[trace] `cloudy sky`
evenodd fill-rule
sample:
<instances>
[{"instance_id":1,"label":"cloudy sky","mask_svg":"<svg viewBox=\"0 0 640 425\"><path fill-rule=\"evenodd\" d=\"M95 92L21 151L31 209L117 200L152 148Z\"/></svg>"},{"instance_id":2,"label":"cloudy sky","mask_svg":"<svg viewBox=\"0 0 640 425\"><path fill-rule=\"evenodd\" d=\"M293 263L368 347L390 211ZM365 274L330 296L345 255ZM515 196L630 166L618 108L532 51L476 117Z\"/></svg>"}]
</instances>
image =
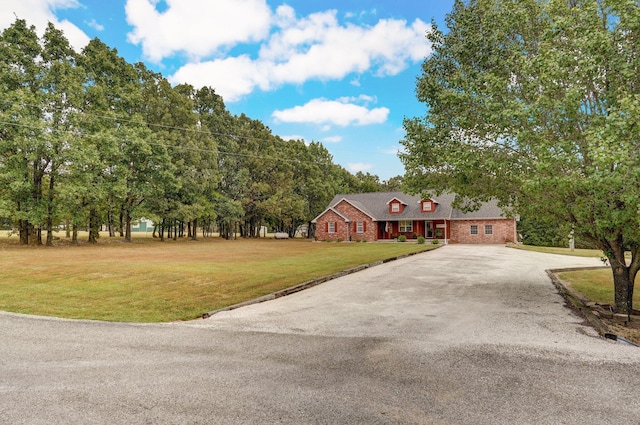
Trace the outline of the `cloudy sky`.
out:
<instances>
[{"instance_id":1,"label":"cloudy sky","mask_svg":"<svg viewBox=\"0 0 640 425\"><path fill-rule=\"evenodd\" d=\"M369 172L385 179L405 173L396 155L403 135L402 118L425 115L425 107L415 99L415 83L422 61L431 52L425 36L433 19L444 28L444 17L452 8L453 0L90 0L0 0L0 28L4 29L18 17L37 27L40 34L49 20L62 30L78 51L95 36L115 49L130 63L142 61L151 69L161 73L173 83L189 83L196 87L211 86L223 97L228 109L234 114L243 113L266 124L280 137L322 142L329 150L336 162L352 172Z\"/></svg>"}]
</instances>

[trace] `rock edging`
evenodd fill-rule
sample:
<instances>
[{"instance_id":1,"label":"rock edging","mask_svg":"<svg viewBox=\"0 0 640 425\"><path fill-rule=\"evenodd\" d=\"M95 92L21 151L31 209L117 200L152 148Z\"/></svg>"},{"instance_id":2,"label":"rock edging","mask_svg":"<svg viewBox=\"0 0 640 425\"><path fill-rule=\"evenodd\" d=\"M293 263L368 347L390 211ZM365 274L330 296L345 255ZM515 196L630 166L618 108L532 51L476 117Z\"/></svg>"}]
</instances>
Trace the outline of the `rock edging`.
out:
<instances>
[{"instance_id":1,"label":"rock edging","mask_svg":"<svg viewBox=\"0 0 640 425\"><path fill-rule=\"evenodd\" d=\"M298 292L318 285L334 279L354 273L389 262L394 261L430 251L431 250L405 254L358 266L345 270L323 277L314 279L292 287L283 289L267 295L257 298L225 307L202 314L201 318L206 319L220 312L233 310L242 307L267 301L272 300Z\"/></svg>"}]
</instances>

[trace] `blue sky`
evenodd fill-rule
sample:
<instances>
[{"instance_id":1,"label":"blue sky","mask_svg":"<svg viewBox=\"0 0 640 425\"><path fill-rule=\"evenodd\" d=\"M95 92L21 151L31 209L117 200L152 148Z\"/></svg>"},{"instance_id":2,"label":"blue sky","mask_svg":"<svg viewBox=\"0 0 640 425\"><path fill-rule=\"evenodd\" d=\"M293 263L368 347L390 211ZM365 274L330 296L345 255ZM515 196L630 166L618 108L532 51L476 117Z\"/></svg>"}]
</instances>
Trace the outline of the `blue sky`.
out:
<instances>
[{"instance_id":1,"label":"blue sky","mask_svg":"<svg viewBox=\"0 0 640 425\"><path fill-rule=\"evenodd\" d=\"M234 114L243 113L266 124L274 133L286 139L292 138L322 142L334 157L334 161L352 172L362 171L376 174L383 180L405 173L397 155L403 135L402 122L404 118L424 115L426 107L415 99L415 85L423 60L431 51L425 37L432 19L444 28L444 17L453 7L453 0L288 0L0 0L0 28L5 29L17 16L42 31L49 20L62 30L78 51L92 38L96 37L117 50L130 64L141 61L174 83L188 83L196 87L211 86L224 98L227 108Z\"/></svg>"}]
</instances>

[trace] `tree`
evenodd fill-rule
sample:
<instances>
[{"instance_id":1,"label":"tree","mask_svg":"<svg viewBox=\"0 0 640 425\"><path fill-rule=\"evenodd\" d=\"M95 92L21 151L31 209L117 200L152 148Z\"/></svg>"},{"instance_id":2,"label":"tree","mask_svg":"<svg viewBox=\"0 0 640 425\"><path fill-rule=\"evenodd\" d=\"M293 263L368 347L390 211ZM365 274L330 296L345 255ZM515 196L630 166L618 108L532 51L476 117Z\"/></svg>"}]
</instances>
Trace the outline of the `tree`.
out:
<instances>
[{"instance_id":1,"label":"tree","mask_svg":"<svg viewBox=\"0 0 640 425\"><path fill-rule=\"evenodd\" d=\"M640 64L640 7L636 1L616 0L524 0L516 2L508 0L457 0L447 19L447 34L435 27L428 37L433 46L433 54L426 59L417 86L417 97L429 107L426 117L405 120L405 152L401 157L407 172L405 183L413 192L450 190L459 194L459 205L472 209L476 202L494 198L510 212L557 223L568 228L603 251L611 266L615 289L615 310L630 314L635 277L640 267L640 130L636 118L640 110L640 80L636 77ZM631 251L631 261L627 264L625 250Z\"/></svg>"},{"instance_id":2,"label":"tree","mask_svg":"<svg viewBox=\"0 0 640 425\"><path fill-rule=\"evenodd\" d=\"M21 244L37 244L42 242L39 226L44 220L46 207L43 198L43 181L47 163L42 156L45 149L45 127L42 123L43 114L42 105L42 89L41 78L44 73L41 62L42 48L34 27L28 27L24 20L16 20L13 25L3 31L0 41L0 85L4 100L0 106L0 117L4 123L0 132L0 196L3 200L3 216L11 218L16 224L19 232Z\"/></svg>"},{"instance_id":3,"label":"tree","mask_svg":"<svg viewBox=\"0 0 640 425\"><path fill-rule=\"evenodd\" d=\"M65 175L65 167L67 163L68 150L78 148L74 132L77 122L76 115L81 104L82 92L82 76L75 62L75 53L61 31L56 29L50 22L43 36L43 45L42 58L44 66L42 81L44 101L43 112L48 127L44 145L43 157L46 158L44 172L48 178L46 204L46 213L45 228L47 232L46 246L51 246L53 242L53 230L55 215L58 209L56 200L60 177Z\"/></svg>"}]
</instances>

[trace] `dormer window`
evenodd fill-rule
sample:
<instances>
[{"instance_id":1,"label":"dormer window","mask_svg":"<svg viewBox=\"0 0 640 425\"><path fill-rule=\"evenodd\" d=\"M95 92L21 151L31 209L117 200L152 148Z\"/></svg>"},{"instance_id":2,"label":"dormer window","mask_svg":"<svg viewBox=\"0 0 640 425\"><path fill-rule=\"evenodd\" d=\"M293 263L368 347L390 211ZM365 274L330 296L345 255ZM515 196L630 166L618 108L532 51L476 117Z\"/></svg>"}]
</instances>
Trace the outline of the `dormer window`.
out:
<instances>
[{"instance_id":1,"label":"dormer window","mask_svg":"<svg viewBox=\"0 0 640 425\"><path fill-rule=\"evenodd\" d=\"M426 200L422 202L422 212L432 212L433 210L433 205L432 201L428 200Z\"/></svg>"},{"instance_id":2,"label":"dormer window","mask_svg":"<svg viewBox=\"0 0 640 425\"><path fill-rule=\"evenodd\" d=\"M391 200L386 203L389 207L389 212L392 214L401 214L404 212L404 208L408 205L400 199L398 198L392 198Z\"/></svg>"}]
</instances>

